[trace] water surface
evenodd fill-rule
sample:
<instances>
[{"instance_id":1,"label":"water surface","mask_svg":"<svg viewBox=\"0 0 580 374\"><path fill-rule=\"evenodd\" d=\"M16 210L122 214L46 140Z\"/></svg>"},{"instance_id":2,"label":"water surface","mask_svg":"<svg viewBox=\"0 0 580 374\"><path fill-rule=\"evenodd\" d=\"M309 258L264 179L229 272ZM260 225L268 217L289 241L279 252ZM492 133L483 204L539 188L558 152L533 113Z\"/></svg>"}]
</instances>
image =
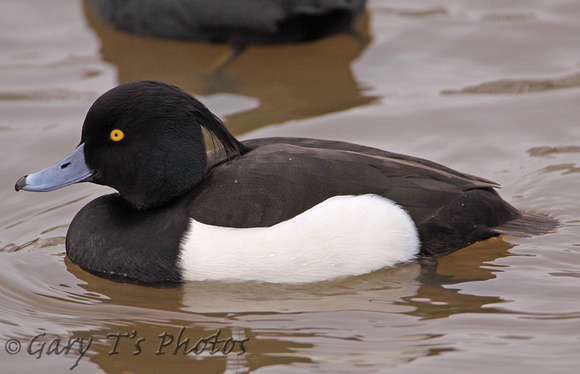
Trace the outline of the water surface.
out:
<instances>
[{"instance_id":1,"label":"water surface","mask_svg":"<svg viewBox=\"0 0 580 374\"><path fill-rule=\"evenodd\" d=\"M344 34L304 45L251 48L218 76L207 75L211 63L226 51L227 46L141 38L110 29L80 0L5 0L0 3L0 301L0 357L3 373L76 371L86 373L174 372L241 373L367 372L372 373L461 372L574 373L580 363L580 213L578 201L580 142L580 2L571 0L499 1L369 1L368 13L359 26L360 39ZM520 209L552 215L564 224L557 233L535 238L500 237L472 246L445 257L356 277L301 286L194 282L175 287L148 287L110 282L87 274L65 258L64 239L70 219L86 203L110 189L84 184L45 194L15 193L12 185L21 176L54 163L76 147L85 112L99 95L117 84L141 79L155 79L175 84L199 96L240 137L301 136L346 140L422 157L502 183L501 195ZM57 355L55 339L76 341L69 353ZM202 339L196 350L183 354L184 343L174 355L175 341L185 342L188 337L190 349ZM80 358L80 338L86 348L92 338L87 354Z\"/></svg>"}]
</instances>

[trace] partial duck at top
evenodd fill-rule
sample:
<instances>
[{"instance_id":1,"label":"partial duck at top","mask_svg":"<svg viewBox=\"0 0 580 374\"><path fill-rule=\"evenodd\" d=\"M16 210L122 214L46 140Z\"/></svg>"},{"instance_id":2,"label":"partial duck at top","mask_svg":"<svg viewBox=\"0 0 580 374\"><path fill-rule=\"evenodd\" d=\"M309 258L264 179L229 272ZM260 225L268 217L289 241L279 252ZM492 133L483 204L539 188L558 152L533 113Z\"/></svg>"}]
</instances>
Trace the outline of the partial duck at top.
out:
<instances>
[{"instance_id":1,"label":"partial duck at top","mask_svg":"<svg viewBox=\"0 0 580 374\"><path fill-rule=\"evenodd\" d=\"M143 36L192 40L216 43L228 43L232 47L229 54L223 57L221 63L222 68L251 44L270 44L297 43L311 41L342 32L353 32L354 27L364 10L367 0L182 0L122 0L89 0L99 17L106 23L118 29Z\"/></svg>"},{"instance_id":2,"label":"partial duck at top","mask_svg":"<svg viewBox=\"0 0 580 374\"><path fill-rule=\"evenodd\" d=\"M427 160L344 142L302 138L267 138L238 141L217 117L195 98L177 87L153 81L140 81L121 85L103 94L88 111L83 127L80 144L71 154L53 166L21 178L15 185L16 190L49 191L79 182L91 182L112 187L119 192L95 199L78 212L67 231L66 250L69 258L85 270L106 278L158 282L175 282L187 280L256 281L283 283L304 283L362 274L412 261L422 256L434 256L453 252L475 242L503 234L530 236L552 232L559 223L550 217L521 212L503 200L495 190L497 183L459 172ZM202 129L206 130L222 147L207 153Z\"/></svg>"}]
</instances>

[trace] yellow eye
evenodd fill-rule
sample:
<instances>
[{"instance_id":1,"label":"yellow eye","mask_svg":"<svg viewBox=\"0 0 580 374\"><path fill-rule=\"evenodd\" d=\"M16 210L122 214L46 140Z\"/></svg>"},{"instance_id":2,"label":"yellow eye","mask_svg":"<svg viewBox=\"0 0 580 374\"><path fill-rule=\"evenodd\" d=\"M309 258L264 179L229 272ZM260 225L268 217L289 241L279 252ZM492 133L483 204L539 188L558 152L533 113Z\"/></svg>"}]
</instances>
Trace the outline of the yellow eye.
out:
<instances>
[{"instance_id":1,"label":"yellow eye","mask_svg":"<svg viewBox=\"0 0 580 374\"><path fill-rule=\"evenodd\" d=\"M120 141L124 138L124 134L121 130L117 129L115 129L111 131L110 136L111 140L115 141L116 142Z\"/></svg>"}]
</instances>

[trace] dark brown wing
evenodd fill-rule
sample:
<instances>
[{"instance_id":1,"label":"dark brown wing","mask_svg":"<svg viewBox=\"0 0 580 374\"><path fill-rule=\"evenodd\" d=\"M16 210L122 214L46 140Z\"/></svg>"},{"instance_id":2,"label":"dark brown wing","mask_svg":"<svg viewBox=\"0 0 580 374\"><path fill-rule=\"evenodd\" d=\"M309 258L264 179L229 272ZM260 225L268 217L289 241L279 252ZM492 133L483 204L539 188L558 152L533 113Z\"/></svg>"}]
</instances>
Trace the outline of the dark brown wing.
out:
<instances>
[{"instance_id":1,"label":"dark brown wing","mask_svg":"<svg viewBox=\"0 0 580 374\"><path fill-rule=\"evenodd\" d=\"M417 224L425 222L466 191L480 188L489 189L498 185L487 180L460 173L430 161L363 146L342 142L295 138L265 138L242 142L253 150L242 156L211 168L207 179L195 189L191 215L205 223L223 226L244 227L270 226L288 219L333 196L344 195L377 194L392 200L406 209ZM210 161L214 166L221 160L211 155ZM230 208L225 212L220 208L225 200Z\"/></svg>"},{"instance_id":2,"label":"dark brown wing","mask_svg":"<svg viewBox=\"0 0 580 374\"><path fill-rule=\"evenodd\" d=\"M493 188L499 185L488 180L459 172L427 160L343 142L296 138L263 138L243 142L252 151L224 163L218 152L210 154L210 167L208 176L190 195L190 216L201 222L228 227L257 227L270 226L289 219L333 196L344 195L376 194L392 200L409 212L417 227L421 242L421 254L434 255L452 252L475 242L505 233L520 236L537 235L553 231L559 225L556 220L542 216L523 214L502 199Z\"/></svg>"}]
</instances>

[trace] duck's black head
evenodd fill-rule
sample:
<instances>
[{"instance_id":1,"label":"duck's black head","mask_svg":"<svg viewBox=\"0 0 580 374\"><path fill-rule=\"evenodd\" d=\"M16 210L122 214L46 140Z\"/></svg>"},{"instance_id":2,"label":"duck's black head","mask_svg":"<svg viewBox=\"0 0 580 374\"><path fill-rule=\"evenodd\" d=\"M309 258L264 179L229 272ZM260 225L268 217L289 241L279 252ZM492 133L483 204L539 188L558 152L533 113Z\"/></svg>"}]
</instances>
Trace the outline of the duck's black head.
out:
<instances>
[{"instance_id":1,"label":"duck's black head","mask_svg":"<svg viewBox=\"0 0 580 374\"><path fill-rule=\"evenodd\" d=\"M231 157L244 152L244 147L230 134L221 121L196 99L179 88L159 82L141 81L121 85L107 92L97 99L88 112L82 130L81 143L73 153L52 167L20 179L16 185L17 190L47 191L82 181L88 181L112 187L135 209L145 209L157 206L190 190L205 177L207 165L206 149L202 130L202 126L222 144L227 155Z\"/></svg>"}]
</instances>

